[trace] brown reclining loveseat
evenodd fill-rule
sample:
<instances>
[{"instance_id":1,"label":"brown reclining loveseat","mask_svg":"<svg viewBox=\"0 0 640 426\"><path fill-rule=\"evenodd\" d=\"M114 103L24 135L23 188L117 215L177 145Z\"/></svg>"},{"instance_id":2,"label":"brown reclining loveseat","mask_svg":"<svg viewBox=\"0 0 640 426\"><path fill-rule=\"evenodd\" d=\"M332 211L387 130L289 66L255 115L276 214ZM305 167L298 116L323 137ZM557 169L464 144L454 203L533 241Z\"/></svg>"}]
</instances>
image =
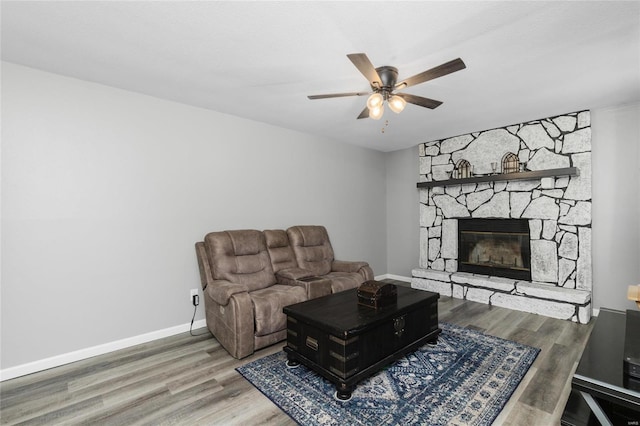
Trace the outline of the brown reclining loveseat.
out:
<instances>
[{"instance_id":1,"label":"brown reclining loveseat","mask_svg":"<svg viewBox=\"0 0 640 426\"><path fill-rule=\"evenodd\" d=\"M373 279L373 272L366 262L336 261L326 230L323 226L295 226L286 230L268 230L263 232L256 230L238 230L213 232L206 235L203 242L195 243L203 290L207 327L227 351L237 359L248 356L256 350L286 339L286 317L281 310L284 306L321 296L357 287L364 282Z\"/></svg>"}]
</instances>

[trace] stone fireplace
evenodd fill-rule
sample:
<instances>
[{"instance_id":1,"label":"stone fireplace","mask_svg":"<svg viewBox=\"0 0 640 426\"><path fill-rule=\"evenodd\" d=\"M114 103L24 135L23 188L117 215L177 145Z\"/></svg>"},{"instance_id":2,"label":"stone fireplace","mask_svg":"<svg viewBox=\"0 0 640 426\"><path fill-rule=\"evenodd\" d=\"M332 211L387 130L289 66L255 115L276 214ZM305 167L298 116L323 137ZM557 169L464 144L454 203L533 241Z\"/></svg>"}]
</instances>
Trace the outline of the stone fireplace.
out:
<instances>
[{"instance_id":1,"label":"stone fireplace","mask_svg":"<svg viewBox=\"0 0 640 426\"><path fill-rule=\"evenodd\" d=\"M591 134L589 110L562 115L421 144L419 148L420 176L418 184L420 195L420 267L412 270L412 287L438 292L444 295L585 323L589 321L591 314Z\"/></svg>"}]
</instances>

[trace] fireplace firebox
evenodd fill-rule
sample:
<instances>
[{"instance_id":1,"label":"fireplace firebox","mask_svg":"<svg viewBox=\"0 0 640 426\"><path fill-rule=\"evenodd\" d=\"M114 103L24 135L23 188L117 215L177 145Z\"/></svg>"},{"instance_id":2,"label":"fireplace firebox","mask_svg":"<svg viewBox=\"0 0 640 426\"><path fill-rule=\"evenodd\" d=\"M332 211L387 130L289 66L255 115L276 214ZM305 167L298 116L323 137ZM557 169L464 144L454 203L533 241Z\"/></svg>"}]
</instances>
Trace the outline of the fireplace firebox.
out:
<instances>
[{"instance_id":1,"label":"fireplace firebox","mask_svg":"<svg viewBox=\"0 0 640 426\"><path fill-rule=\"evenodd\" d=\"M529 222L525 219L458 219L458 271L523 280L531 282L531 262Z\"/></svg>"}]
</instances>

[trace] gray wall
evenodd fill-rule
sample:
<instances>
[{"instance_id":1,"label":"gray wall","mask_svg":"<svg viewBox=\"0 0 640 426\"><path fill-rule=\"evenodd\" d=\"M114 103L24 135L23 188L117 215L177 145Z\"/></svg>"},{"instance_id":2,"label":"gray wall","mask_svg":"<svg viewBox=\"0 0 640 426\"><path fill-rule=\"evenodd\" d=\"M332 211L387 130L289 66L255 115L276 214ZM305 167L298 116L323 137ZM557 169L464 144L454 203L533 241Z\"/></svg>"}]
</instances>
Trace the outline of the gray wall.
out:
<instances>
[{"instance_id":1,"label":"gray wall","mask_svg":"<svg viewBox=\"0 0 640 426\"><path fill-rule=\"evenodd\" d=\"M188 299L189 289L199 286L193 243L210 230L242 228L284 228L294 224L325 224L338 258L369 260L376 275L391 274L409 277L419 257L417 172L417 147L386 153L337 144L332 141L218 113L4 63L2 70L1 369L188 323L193 311ZM635 306L625 298L627 285L640 283L640 174L640 104L592 111L594 307L629 308Z\"/></svg>"},{"instance_id":2,"label":"gray wall","mask_svg":"<svg viewBox=\"0 0 640 426\"><path fill-rule=\"evenodd\" d=\"M627 285L640 284L640 104L635 104L591 111L592 123L592 204L593 308L605 307L622 310L634 308L636 304L626 299ZM418 196L415 187L418 177L418 153L412 149L390 153L387 158L388 188L387 202L388 218L388 272L402 275L410 274L410 267L418 267L418 260L412 250L420 250L417 232ZM407 203L412 196L416 199L413 203L417 220L411 222L409 213L395 210L398 204ZM414 265L405 264L410 257ZM413 239L409 236L413 231L416 235Z\"/></svg>"},{"instance_id":3,"label":"gray wall","mask_svg":"<svg viewBox=\"0 0 640 426\"><path fill-rule=\"evenodd\" d=\"M385 161L387 173L387 273L404 277L411 277L411 269L418 267L419 255L419 192L416 186L418 179L418 147L411 148L387 153Z\"/></svg>"},{"instance_id":4,"label":"gray wall","mask_svg":"<svg viewBox=\"0 0 640 426\"><path fill-rule=\"evenodd\" d=\"M328 230L338 259L368 261L377 275L387 273L385 154L380 152L336 143L332 141L226 115L14 65L2 63L2 225L1 351L2 369L188 323L194 310L189 301L189 289L200 286L193 244L211 230L284 228L298 224L324 224Z\"/></svg>"},{"instance_id":5,"label":"gray wall","mask_svg":"<svg viewBox=\"0 0 640 426\"><path fill-rule=\"evenodd\" d=\"M593 287L594 308L604 307L621 310L637 308L634 303L626 299L627 286L640 284L640 104L630 105L592 111L592 178L593 200L592 223Z\"/></svg>"}]
</instances>

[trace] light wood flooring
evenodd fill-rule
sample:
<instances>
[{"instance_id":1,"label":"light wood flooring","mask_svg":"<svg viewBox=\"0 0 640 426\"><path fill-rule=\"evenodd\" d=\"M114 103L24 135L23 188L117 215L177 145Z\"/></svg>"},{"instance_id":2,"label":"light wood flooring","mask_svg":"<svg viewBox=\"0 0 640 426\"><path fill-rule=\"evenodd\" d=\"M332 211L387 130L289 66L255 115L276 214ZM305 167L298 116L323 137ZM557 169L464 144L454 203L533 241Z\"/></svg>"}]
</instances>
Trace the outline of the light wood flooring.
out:
<instances>
[{"instance_id":1,"label":"light wood flooring","mask_svg":"<svg viewBox=\"0 0 640 426\"><path fill-rule=\"evenodd\" d=\"M283 342L262 350L243 360L233 359L205 329L199 329L197 338L185 333L0 383L0 423L29 425L84 424L132 425L136 424L277 425L296 425L290 418L235 371L236 367L282 349ZM558 425L570 390L570 380L594 324L583 325L442 296L439 303L439 319L539 348L541 353L496 421L496 425Z\"/></svg>"}]
</instances>

